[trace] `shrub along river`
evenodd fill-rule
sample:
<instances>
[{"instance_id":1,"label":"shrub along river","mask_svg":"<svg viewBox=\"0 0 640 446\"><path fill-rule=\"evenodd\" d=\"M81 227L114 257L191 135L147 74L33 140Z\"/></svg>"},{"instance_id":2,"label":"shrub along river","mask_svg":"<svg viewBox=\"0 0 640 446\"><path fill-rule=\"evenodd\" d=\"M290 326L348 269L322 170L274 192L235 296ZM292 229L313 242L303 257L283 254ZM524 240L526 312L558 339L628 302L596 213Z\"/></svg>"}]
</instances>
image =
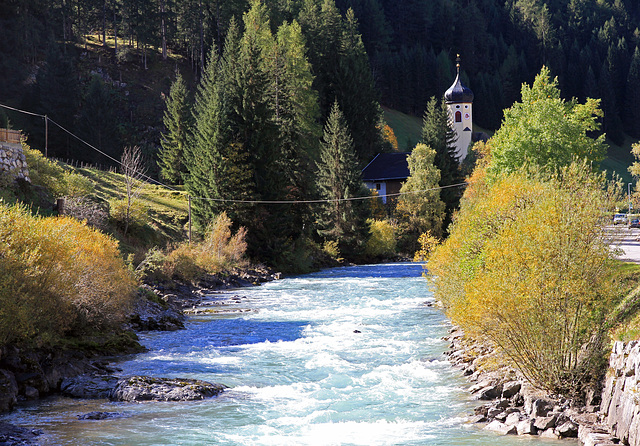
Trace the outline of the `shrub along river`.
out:
<instances>
[{"instance_id":1,"label":"shrub along river","mask_svg":"<svg viewBox=\"0 0 640 446\"><path fill-rule=\"evenodd\" d=\"M405 263L336 268L232 292L242 297L233 306L250 312L222 315L200 315L191 317L185 331L144 333L140 338L150 351L118 363L123 375L195 378L230 386L220 397L189 403L118 403L105 400L89 401L57 397L22 406L4 418L8 422L41 428L48 433L39 439L45 444L68 445L495 445L547 445L551 442L532 438L503 437L465 422L477 404L465 390L469 386L459 372L451 367L443 353L449 345L443 338L451 326L441 311L428 305L433 301L417 264ZM117 414L112 418L101 420L79 420L79 416L95 410Z\"/></svg>"}]
</instances>

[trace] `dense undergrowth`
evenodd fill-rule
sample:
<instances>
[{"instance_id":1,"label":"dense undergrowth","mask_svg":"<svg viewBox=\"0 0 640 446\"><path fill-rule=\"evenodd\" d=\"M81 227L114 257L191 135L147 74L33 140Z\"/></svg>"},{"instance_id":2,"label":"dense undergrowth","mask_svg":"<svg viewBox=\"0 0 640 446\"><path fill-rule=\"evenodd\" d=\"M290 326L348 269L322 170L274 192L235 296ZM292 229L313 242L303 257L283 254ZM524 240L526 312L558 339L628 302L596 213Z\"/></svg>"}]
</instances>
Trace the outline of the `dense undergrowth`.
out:
<instances>
[{"instance_id":1,"label":"dense undergrowth","mask_svg":"<svg viewBox=\"0 0 640 446\"><path fill-rule=\"evenodd\" d=\"M116 240L77 220L69 217L45 217L32 215L24 205L0 205L0 302L0 345L12 343L34 343L38 345L51 343L68 334L80 334L88 330L108 330L116 328L124 321L135 291L136 281L120 254Z\"/></svg>"}]
</instances>

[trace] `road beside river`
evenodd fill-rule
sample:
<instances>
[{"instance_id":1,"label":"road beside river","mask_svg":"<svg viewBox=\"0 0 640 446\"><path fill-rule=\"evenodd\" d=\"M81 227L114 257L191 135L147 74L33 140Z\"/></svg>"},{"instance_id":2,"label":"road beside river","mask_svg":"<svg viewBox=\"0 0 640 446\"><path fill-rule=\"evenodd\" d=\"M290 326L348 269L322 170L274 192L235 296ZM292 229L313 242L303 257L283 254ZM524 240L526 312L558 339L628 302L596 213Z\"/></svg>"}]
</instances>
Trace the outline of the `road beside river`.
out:
<instances>
[{"instance_id":1,"label":"road beside river","mask_svg":"<svg viewBox=\"0 0 640 446\"><path fill-rule=\"evenodd\" d=\"M626 226L610 226L606 228L608 234L611 238L611 244L612 248L617 248L621 250L618 256L620 260L636 263L640 263L640 229L636 228L629 228Z\"/></svg>"}]
</instances>

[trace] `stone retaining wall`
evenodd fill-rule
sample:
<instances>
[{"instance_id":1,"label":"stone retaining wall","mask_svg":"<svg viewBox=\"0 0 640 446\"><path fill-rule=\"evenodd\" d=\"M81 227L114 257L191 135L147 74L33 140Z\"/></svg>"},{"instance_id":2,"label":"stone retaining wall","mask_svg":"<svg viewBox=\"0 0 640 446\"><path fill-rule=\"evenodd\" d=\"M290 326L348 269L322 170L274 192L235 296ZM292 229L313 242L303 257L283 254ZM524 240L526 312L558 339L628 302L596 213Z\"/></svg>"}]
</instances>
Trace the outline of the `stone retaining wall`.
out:
<instances>
[{"instance_id":1,"label":"stone retaining wall","mask_svg":"<svg viewBox=\"0 0 640 446\"><path fill-rule=\"evenodd\" d=\"M21 179L30 182L28 168L24 153L20 144L15 144L4 142L0 142L0 172L7 172L15 179Z\"/></svg>"},{"instance_id":2,"label":"stone retaining wall","mask_svg":"<svg viewBox=\"0 0 640 446\"><path fill-rule=\"evenodd\" d=\"M633 341L628 343L615 342L610 358L602 396L601 412L611 433L620 439L623 444L631 446L640 446L640 341Z\"/></svg>"}]
</instances>

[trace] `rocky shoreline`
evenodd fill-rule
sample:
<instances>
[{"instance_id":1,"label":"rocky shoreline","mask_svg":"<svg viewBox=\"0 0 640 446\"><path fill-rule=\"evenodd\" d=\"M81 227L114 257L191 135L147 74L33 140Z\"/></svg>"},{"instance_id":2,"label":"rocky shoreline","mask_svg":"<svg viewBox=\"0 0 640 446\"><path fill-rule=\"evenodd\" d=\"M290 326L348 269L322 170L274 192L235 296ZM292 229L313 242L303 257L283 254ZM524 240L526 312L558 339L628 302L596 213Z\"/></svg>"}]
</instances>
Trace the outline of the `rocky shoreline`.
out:
<instances>
[{"instance_id":1,"label":"rocky shoreline","mask_svg":"<svg viewBox=\"0 0 640 446\"><path fill-rule=\"evenodd\" d=\"M226 303L235 303L238 296L226 296L222 299L210 299L211 295L227 290L256 285L281 278L281 273L275 273L264 267L259 266L243 270L229 271L224 274L207 276L195 283L186 283L175 281L142 285L141 289L125 328L124 335L130 345L124 350L117 352L88 352L80 349L50 350L43 349L25 350L14 347L0 348L0 413L10 411L19 401L36 400L47 395L58 394L85 399L108 398L115 401L187 401L213 397L224 391L225 385L183 378L160 378L139 376L127 377L116 376L120 370L108 365L119 357L145 350L138 343L134 332L153 331L167 331L184 329L185 314L196 313L199 306L217 305L219 309ZM38 445L37 438L41 431L0 422L0 445ZM107 413L82 414L79 419L99 420L119 415Z\"/></svg>"},{"instance_id":2,"label":"rocky shoreline","mask_svg":"<svg viewBox=\"0 0 640 446\"><path fill-rule=\"evenodd\" d=\"M576 407L567 400L547 393L535 388L515 370L503 367L498 370L488 371L482 366L492 359L492 350L486 346L469 341L461 330L453 327L447 339L450 343L449 349L446 353L453 366L461 370L470 382L469 392L480 402L468 422L481 424L484 429L490 430L502 435L538 436L549 439L578 439L584 446L603 446L619 444L619 440L611 435L600 412L600 394L587 395L585 404Z\"/></svg>"}]
</instances>

